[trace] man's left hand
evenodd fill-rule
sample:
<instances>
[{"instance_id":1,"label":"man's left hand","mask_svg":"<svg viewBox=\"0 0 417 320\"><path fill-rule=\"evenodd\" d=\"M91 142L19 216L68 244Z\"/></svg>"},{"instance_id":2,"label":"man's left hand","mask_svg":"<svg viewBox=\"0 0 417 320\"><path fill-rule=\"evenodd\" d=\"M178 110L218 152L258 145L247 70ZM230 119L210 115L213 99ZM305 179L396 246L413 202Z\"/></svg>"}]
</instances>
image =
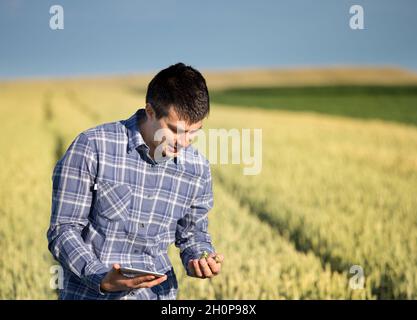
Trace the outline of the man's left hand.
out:
<instances>
[{"instance_id":1,"label":"man's left hand","mask_svg":"<svg viewBox=\"0 0 417 320\"><path fill-rule=\"evenodd\" d=\"M203 279L208 278L212 278L220 273L222 264L224 259L224 255L214 253L210 253L208 257L209 258L193 259L188 262L189 269L191 272L191 276L194 277ZM216 260L213 258L217 256Z\"/></svg>"}]
</instances>

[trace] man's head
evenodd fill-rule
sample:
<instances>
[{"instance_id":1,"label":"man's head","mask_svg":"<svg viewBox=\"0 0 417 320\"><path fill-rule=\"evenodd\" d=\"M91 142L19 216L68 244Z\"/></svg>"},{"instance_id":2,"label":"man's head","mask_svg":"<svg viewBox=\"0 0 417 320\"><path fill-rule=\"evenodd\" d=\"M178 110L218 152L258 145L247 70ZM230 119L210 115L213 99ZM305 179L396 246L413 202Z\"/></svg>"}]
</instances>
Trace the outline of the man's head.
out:
<instances>
[{"instance_id":1,"label":"man's head","mask_svg":"<svg viewBox=\"0 0 417 320\"><path fill-rule=\"evenodd\" d=\"M162 140L168 143L166 150L168 154L176 154L181 147L187 147L196 133L202 126L203 119L209 115L209 96L206 82L201 73L193 68L182 63L178 63L159 72L151 81L148 86L146 97L146 109L148 134L152 136L152 144L151 149L156 148L161 142L161 137L155 140L154 138L164 132Z\"/></svg>"}]
</instances>

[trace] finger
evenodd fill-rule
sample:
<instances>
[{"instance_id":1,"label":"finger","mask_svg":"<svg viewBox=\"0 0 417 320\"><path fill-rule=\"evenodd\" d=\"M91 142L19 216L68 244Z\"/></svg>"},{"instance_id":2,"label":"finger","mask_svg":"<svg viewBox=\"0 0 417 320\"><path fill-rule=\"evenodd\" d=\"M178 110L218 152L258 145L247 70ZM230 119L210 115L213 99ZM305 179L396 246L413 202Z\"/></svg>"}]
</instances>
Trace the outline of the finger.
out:
<instances>
[{"instance_id":1,"label":"finger","mask_svg":"<svg viewBox=\"0 0 417 320\"><path fill-rule=\"evenodd\" d=\"M214 253L210 253L208 257L208 258L212 258L215 262L216 263L220 263L219 257L218 254L213 252Z\"/></svg>"},{"instance_id":2,"label":"finger","mask_svg":"<svg viewBox=\"0 0 417 320\"><path fill-rule=\"evenodd\" d=\"M221 254L211 253L213 254L208 255L214 258L215 256L216 258L217 259L213 259L218 263L222 263L224 260L224 256Z\"/></svg>"},{"instance_id":3,"label":"finger","mask_svg":"<svg viewBox=\"0 0 417 320\"><path fill-rule=\"evenodd\" d=\"M144 276L140 276L130 279L134 287L142 283L156 279L155 278L155 276L151 275L146 275Z\"/></svg>"},{"instance_id":4,"label":"finger","mask_svg":"<svg viewBox=\"0 0 417 320\"><path fill-rule=\"evenodd\" d=\"M202 278L203 276L203 274L200 268L199 262L198 259L194 259L193 262L194 271L196 276Z\"/></svg>"},{"instance_id":5,"label":"finger","mask_svg":"<svg viewBox=\"0 0 417 320\"><path fill-rule=\"evenodd\" d=\"M156 279L152 281L148 282L147 282L149 286L150 287L154 287L152 286L158 285L163 282L167 280L167 275L163 275L165 276L159 277Z\"/></svg>"},{"instance_id":6,"label":"finger","mask_svg":"<svg viewBox=\"0 0 417 320\"><path fill-rule=\"evenodd\" d=\"M213 275L210 268L207 263L206 259L204 258L202 259L200 259L199 262L201 268L205 277L211 278Z\"/></svg>"},{"instance_id":7,"label":"finger","mask_svg":"<svg viewBox=\"0 0 417 320\"><path fill-rule=\"evenodd\" d=\"M138 288L150 288L154 286L158 285L166 280L167 280L167 275L162 276L164 277L159 277L156 279L152 281L146 281L142 283L135 287Z\"/></svg>"},{"instance_id":8,"label":"finger","mask_svg":"<svg viewBox=\"0 0 417 320\"><path fill-rule=\"evenodd\" d=\"M121 274L121 278L117 280L121 285L125 286L128 288L134 288L138 286L140 284L144 282L149 281L154 279L154 276L150 275L146 276L141 276L133 278L129 278L122 275Z\"/></svg>"},{"instance_id":9,"label":"finger","mask_svg":"<svg viewBox=\"0 0 417 320\"><path fill-rule=\"evenodd\" d=\"M212 257L208 257L207 260L207 262L210 268L212 273L214 274L218 274L220 272L221 264L216 262Z\"/></svg>"},{"instance_id":10,"label":"finger","mask_svg":"<svg viewBox=\"0 0 417 320\"><path fill-rule=\"evenodd\" d=\"M119 264L115 263L117 264L113 264L113 271L117 273L120 273L120 268L121 268Z\"/></svg>"},{"instance_id":11,"label":"finger","mask_svg":"<svg viewBox=\"0 0 417 320\"><path fill-rule=\"evenodd\" d=\"M196 276L194 267L193 260L189 260L188 264L188 268L190 271L190 275L192 276Z\"/></svg>"}]
</instances>

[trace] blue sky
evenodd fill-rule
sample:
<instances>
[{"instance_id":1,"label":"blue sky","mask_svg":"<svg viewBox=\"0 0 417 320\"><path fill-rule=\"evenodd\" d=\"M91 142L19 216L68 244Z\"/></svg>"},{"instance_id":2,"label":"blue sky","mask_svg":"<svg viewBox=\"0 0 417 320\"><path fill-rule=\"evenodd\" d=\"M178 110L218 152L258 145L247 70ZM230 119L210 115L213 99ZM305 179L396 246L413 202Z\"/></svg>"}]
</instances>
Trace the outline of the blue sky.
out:
<instances>
[{"instance_id":1,"label":"blue sky","mask_svg":"<svg viewBox=\"0 0 417 320\"><path fill-rule=\"evenodd\" d=\"M222 69L252 67L290 67L340 65L385 65L398 66L417 71L417 0L369 0L365 1L325 0L248 1L240 0L218 1L181 0L177 1L136 1L26 0L0 0L0 78L67 76L94 74L118 74L155 71L179 61L204 69ZM363 5L365 15L365 30L352 30L349 26L349 7L355 4ZM49 29L50 5L61 4L64 9L64 30L53 30Z\"/></svg>"}]
</instances>

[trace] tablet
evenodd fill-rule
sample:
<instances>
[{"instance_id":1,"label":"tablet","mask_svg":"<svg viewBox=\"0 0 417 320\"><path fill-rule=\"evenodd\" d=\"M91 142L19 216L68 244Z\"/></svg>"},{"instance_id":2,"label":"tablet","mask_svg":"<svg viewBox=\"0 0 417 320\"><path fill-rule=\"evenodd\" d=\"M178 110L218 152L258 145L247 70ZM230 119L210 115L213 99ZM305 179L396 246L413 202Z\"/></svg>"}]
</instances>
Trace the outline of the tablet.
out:
<instances>
[{"instance_id":1,"label":"tablet","mask_svg":"<svg viewBox=\"0 0 417 320\"><path fill-rule=\"evenodd\" d=\"M161 277L166 275L164 274L150 271L146 270L128 267L121 267L120 270L123 275L127 277L133 277L145 275L153 275L157 277Z\"/></svg>"}]
</instances>

